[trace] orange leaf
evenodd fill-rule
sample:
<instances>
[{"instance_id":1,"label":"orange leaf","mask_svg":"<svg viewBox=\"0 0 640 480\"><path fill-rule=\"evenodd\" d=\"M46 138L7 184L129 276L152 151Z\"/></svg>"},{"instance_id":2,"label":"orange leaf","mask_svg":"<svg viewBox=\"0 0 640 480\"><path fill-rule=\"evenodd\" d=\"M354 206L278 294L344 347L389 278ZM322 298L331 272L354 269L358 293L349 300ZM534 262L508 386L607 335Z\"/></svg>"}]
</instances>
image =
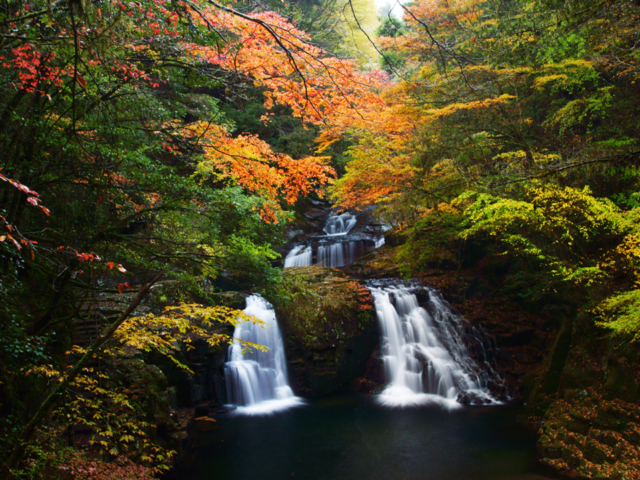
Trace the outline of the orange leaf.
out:
<instances>
[{"instance_id":1,"label":"orange leaf","mask_svg":"<svg viewBox=\"0 0 640 480\"><path fill-rule=\"evenodd\" d=\"M76 79L79 84L84 88L87 84L87 82L85 78L81 75L76 73Z\"/></svg>"}]
</instances>

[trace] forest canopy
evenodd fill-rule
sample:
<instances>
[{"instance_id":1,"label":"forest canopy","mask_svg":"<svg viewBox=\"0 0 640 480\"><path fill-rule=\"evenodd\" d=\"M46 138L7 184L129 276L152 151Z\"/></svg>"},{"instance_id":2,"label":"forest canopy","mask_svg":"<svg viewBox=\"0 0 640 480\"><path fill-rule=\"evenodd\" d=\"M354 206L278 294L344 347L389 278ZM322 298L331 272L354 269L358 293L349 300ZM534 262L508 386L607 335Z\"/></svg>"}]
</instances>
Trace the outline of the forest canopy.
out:
<instances>
[{"instance_id":1,"label":"forest canopy","mask_svg":"<svg viewBox=\"0 0 640 480\"><path fill-rule=\"evenodd\" d=\"M242 314L217 304L213 294L226 288L266 291L279 281L278 251L307 197L329 197L339 209L354 210L369 208L406 237L397 257L407 277L420 272L435 254L458 259L463 245L474 242L497 256L510 256L523 269L512 279L524 301L538 302L562 296L583 299L599 324L635 341L640 335L639 237L640 77L640 3L629 0L418 0L398 6L404 17L375 16L372 1L218 2L214 0L92 0L24 1L2 0L0 4L0 309L4 333L0 341L0 447L6 470L25 478L56 468L81 470L87 462L149 478L171 465L172 449L151 440L152 421L133 412L148 399L136 398L114 372L124 370L125 340L114 332L95 352L107 366L99 373L88 363L56 398L46 420L26 429L56 381L63 381L89 347L78 344L77 321L91 317L97 299L146 291L160 274L179 285L177 295L159 302L170 309L153 317L159 327L146 329L140 317L103 316L102 321L142 335L135 347L177 359L179 349L157 338L170 334L172 343L189 343L189 335L226 341L216 328ZM95 429L92 458L62 437L80 421ZM128 432L117 439L110 434L121 412ZM208 319L196 328L176 320L187 316ZM119 388L99 387L101 374Z\"/></svg>"}]
</instances>

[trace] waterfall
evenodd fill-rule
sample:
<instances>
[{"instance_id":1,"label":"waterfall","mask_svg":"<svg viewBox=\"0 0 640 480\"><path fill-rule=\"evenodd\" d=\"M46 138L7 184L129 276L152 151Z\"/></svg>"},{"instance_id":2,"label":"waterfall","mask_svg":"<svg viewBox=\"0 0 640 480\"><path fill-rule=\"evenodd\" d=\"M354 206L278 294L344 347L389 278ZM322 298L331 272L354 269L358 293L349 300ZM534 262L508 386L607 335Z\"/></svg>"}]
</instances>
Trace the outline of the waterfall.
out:
<instances>
[{"instance_id":1,"label":"waterfall","mask_svg":"<svg viewBox=\"0 0 640 480\"><path fill-rule=\"evenodd\" d=\"M419 305L416 295L399 281L389 285L371 284L370 288L382 334L382 351L386 377L388 384L377 400L380 404L388 406L408 406L435 403L451 409L460 406L459 400L463 397L474 399L475 403L498 403L487 389L489 377L470 356L462 341L464 332L462 327L463 321L435 291L427 290L429 300L426 309Z\"/></svg>"},{"instance_id":2,"label":"waterfall","mask_svg":"<svg viewBox=\"0 0 640 480\"><path fill-rule=\"evenodd\" d=\"M345 235L356 225L357 221L357 216L350 214L347 213L343 214L329 217L323 229L326 234L331 236L340 235Z\"/></svg>"},{"instance_id":3,"label":"waterfall","mask_svg":"<svg viewBox=\"0 0 640 480\"><path fill-rule=\"evenodd\" d=\"M267 325L257 325L248 321L237 326L234 332L234 341L229 350L229 361L224 365L229 404L238 405L237 412L241 414L253 415L268 414L287 409L302 403L302 399L295 396L289 385L282 337L280 333L275 313L271 305L259 295L253 295L246 300L245 313L257 317ZM240 339L267 347L269 350L265 352L254 349L243 353L243 348L238 341Z\"/></svg>"},{"instance_id":4,"label":"waterfall","mask_svg":"<svg viewBox=\"0 0 640 480\"><path fill-rule=\"evenodd\" d=\"M316 265L334 268L338 268L352 264L363 254L373 249L381 247L385 243L384 236L378 236L374 237L370 234L363 234L349 235L350 230L357 224L357 216L352 214L345 214L330 216L327 220L323 228L326 235L311 237L317 239L313 242L294 246L285 257L284 268L310 266L314 264L313 252L316 251Z\"/></svg>"},{"instance_id":5,"label":"waterfall","mask_svg":"<svg viewBox=\"0 0 640 480\"><path fill-rule=\"evenodd\" d=\"M312 266L312 250L311 246L298 245L294 247L287 255L284 262L284 268L297 267Z\"/></svg>"},{"instance_id":6,"label":"waterfall","mask_svg":"<svg viewBox=\"0 0 640 480\"><path fill-rule=\"evenodd\" d=\"M372 248L371 242L365 243L364 239L345 242L322 243L318 246L317 257L317 265L336 268L348 265L355 262L361 255Z\"/></svg>"}]
</instances>

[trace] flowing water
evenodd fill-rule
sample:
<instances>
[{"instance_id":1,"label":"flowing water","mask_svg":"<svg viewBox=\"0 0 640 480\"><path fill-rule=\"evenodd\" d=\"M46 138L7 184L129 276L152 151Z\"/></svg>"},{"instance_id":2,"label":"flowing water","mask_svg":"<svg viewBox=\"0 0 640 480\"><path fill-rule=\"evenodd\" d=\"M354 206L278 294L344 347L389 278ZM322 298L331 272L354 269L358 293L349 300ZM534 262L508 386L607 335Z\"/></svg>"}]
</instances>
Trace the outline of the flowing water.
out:
<instances>
[{"instance_id":1,"label":"flowing water","mask_svg":"<svg viewBox=\"0 0 640 480\"><path fill-rule=\"evenodd\" d=\"M282 480L286 478L316 480L548 480L558 478L534 463L535 434L517 423L518 408L498 404L488 389L489 383L498 384L502 379L492 371L490 362L496 350L479 329L466 324L435 291L394 281L369 282L382 334L381 343L387 383L381 395L342 394L317 400L307 400L303 408L289 409L303 402L289 387L282 339L272 306L259 296L249 297L245 311L267 323L265 328L247 322L237 328L233 337L268 346L270 351L243 353L237 340L231 348L225 370L230 402L239 407L234 411L248 415L222 415L217 418L218 431L200 434L187 462L172 475L174 479L192 478L199 480ZM359 238L348 233L357 223L357 216L345 214L330 217L324 228L325 235L294 247L285 258L284 268L316 264L339 268L353 262L366 251L384 245L384 238ZM466 345L474 345L477 361L473 359ZM467 406L460 403L491 404ZM279 415L263 415L279 411Z\"/></svg>"},{"instance_id":2,"label":"flowing water","mask_svg":"<svg viewBox=\"0 0 640 480\"><path fill-rule=\"evenodd\" d=\"M330 216L327 220L323 228L324 235L317 236L312 240L302 244L296 245L290 250L284 261L284 268L309 266L316 265L337 268L345 266L355 262L359 257L368 251L384 245L384 237L372 237L360 234L350 235L350 232L357 223L357 215L345 213L345 214Z\"/></svg>"},{"instance_id":3,"label":"flowing water","mask_svg":"<svg viewBox=\"0 0 640 480\"><path fill-rule=\"evenodd\" d=\"M247 298L245 313L254 316L263 321L264 325L255 324L249 321L243 323L234 330L234 342L230 347L228 355L229 360L225 365L225 375L229 403L238 407L236 412L240 414L253 415L268 414L288 409L302 403L302 399L294 395L289 385L284 348L275 313L271 305L257 294ZM238 339L267 347L267 352L254 349L244 351Z\"/></svg>"},{"instance_id":4,"label":"flowing water","mask_svg":"<svg viewBox=\"0 0 640 480\"><path fill-rule=\"evenodd\" d=\"M374 244L361 240L353 240L346 242L320 243L317 250L317 265L336 268L348 265L355 262L363 253L374 248Z\"/></svg>"},{"instance_id":5,"label":"flowing water","mask_svg":"<svg viewBox=\"0 0 640 480\"><path fill-rule=\"evenodd\" d=\"M409 406L432 403L437 403L448 408L459 408L461 398L484 404L498 403L488 390L489 375L493 373L482 368L472 359L463 342L463 319L455 313L437 292L426 288L428 310L419 305L417 296L399 281L392 281L381 287L377 281L370 286L382 335L381 341L387 385L379 398L379 403L386 406Z\"/></svg>"},{"instance_id":6,"label":"flowing water","mask_svg":"<svg viewBox=\"0 0 640 480\"><path fill-rule=\"evenodd\" d=\"M347 213L343 214L329 217L323 229L326 234L331 236L340 235L344 235L348 234L351 229L356 225L357 221L357 216L350 214Z\"/></svg>"},{"instance_id":7,"label":"flowing water","mask_svg":"<svg viewBox=\"0 0 640 480\"><path fill-rule=\"evenodd\" d=\"M312 255L313 255L311 246L299 245L293 248L286 257L284 263L284 268L309 266L312 265Z\"/></svg>"}]
</instances>

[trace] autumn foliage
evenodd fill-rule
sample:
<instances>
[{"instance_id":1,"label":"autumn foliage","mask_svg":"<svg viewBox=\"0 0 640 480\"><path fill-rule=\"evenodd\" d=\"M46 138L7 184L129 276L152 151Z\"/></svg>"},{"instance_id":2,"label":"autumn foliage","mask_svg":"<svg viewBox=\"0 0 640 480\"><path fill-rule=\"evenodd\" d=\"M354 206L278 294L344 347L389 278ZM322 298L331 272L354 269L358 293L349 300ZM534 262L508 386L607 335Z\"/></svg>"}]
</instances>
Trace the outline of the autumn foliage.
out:
<instances>
[{"instance_id":1,"label":"autumn foliage","mask_svg":"<svg viewBox=\"0 0 640 480\"><path fill-rule=\"evenodd\" d=\"M232 120L228 110L259 102L264 113L258 123L273 132L281 128L274 119L284 119L288 129L311 137L330 130L337 139L351 128L351 117L372 118L382 101L378 95L388 78L379 72L361 73L356 61L331 55L287 19L271 11L236 9L210 1L177 1L160 0L53 3L39 1L6 5L0 12L0 309L6 331L0 346L0 409L3 414L0 443L3 458L2 473L40 478L52 463L61 462L63 474L81 478L149 476L171 464L172 452L154 440L156 420L141 414L151 400L119 372L152 374L127 356L131 350L176 356L176 345L199 337L193 321L204 309L140 317L120 325L109 348L100 348L98 365L89 365L55 404L44 425L26 428L39 405L87 350L87 324L99 333L113 322L112 302L132 296L156 273L163 270L179 292L162 302L177 304L186 297L214 303L213 290L228 281L243 289L260 289L275 283L279 270L271 263L280 256L273 250L286 242L284 227L301 197L322 193L335 177L330 149L316 155L312 144L301 152ZM80 455L70 460L52 454L62 442ZM71 437L78 426L90 432L91 440L83 446ZM212 342L225 340L208 325L200 328ZM239 316L236 310L215 320L226 323Z\"/></svg>"}]
</instances>

